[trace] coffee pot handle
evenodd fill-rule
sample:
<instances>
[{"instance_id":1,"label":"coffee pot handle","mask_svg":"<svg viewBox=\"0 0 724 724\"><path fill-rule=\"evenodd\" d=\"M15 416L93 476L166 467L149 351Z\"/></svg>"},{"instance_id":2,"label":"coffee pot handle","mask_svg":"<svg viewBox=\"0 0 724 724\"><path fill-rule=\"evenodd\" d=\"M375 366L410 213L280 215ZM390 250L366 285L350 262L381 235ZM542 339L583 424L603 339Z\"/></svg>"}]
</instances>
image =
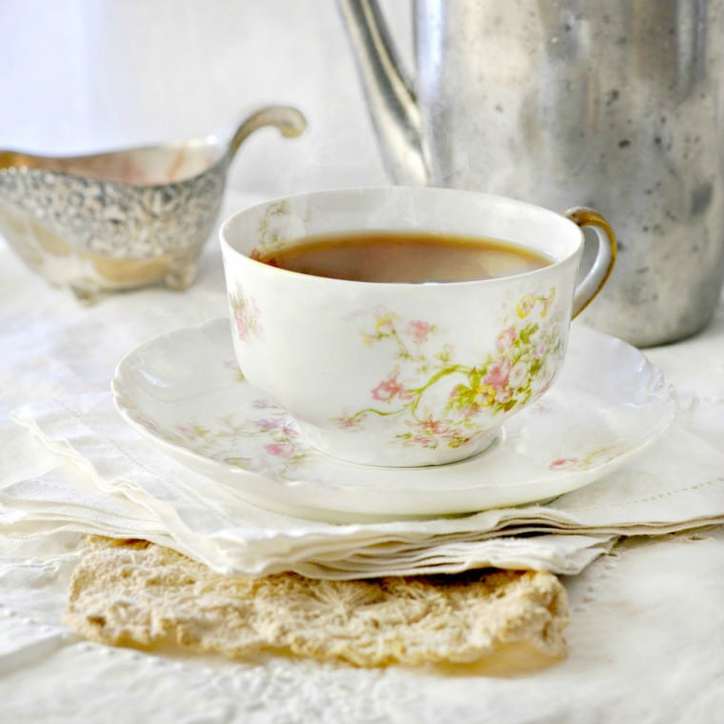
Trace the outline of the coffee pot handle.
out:
<instances>
[{"instance_id":1,"label":"coffee pot handle","mask_svg":"<svg viewBox=\"0 0 724 724\"><path fill-rule=\"evenodd\" d=\"M576 207L565 212L565 216L582 229L589 228L593 229L597 237L598 245L596 257L591 268L584 278L577 286L574 293L572 318L577 317L599 293L607 281L615 264L617 253L617 246L616 235L608 221L598 212L592 209L583 207Z\"/></svg>"}]
</instances>

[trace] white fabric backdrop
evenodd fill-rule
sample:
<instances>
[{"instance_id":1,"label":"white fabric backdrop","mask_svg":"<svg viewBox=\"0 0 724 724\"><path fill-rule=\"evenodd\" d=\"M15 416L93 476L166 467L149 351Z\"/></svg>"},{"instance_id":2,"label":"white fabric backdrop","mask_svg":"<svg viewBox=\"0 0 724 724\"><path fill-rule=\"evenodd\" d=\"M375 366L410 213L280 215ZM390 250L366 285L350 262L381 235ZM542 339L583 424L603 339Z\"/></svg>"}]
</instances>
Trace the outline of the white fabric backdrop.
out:
<instances>
[{"instance_id":1,"label":"white fabric backdrop","mask_svg":"<svg viewBox=\"0 0 724 724\"><path fill-rule=\"evenodd\" d=\"M230 128L245 110L266 103L297 104L307 115L311 126L304 138L294 143L282 143L271 129L254 138L237 158L230 184L239 190L274 193L333 186L383 183L385 179L335 0L27 0L1 0L0 5L0 107L0 148L69 153L204 135L216 129ZM404 58L410 60L411 30L408 0L382 0Z\"/></svg>"}]
</instances>

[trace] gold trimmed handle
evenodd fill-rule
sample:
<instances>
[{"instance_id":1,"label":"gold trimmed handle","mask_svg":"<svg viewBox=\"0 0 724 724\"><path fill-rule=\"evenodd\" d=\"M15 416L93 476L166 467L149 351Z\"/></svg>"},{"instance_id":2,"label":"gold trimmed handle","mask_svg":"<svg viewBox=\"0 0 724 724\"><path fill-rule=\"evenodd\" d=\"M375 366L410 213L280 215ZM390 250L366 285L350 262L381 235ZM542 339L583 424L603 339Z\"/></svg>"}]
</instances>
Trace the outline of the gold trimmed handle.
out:
<instances>
[{"instance_id":1,"label":"gold trimmed handle","mask_svg":"<svg viewBox=\"0 0 724 724\"><path fill-rule=\"evenodd\" d=\"M243 120L237 128L228 144L228 156L230 162L246 138L260 128L271 126L276 127L284 137L293 138L302 134L307 126L306 117L297 109L290 106L270 106L259 109Z\"/></svg>"},{"instance_id":2,"label":"gold trimmed handle","mask_svg":"<svg viewBox=\"0 0 724 724\"><path fill-rule=\"evenodd\" d=\"M596 258L586 277L578 284L575 290L573 304L572 318L577 317L599 293L609 278L615 264L617 253L617 243L615 233L606 219L598 212L592 209L583 207L576 207L565 212L565 216L581 228L591 227L595 232L598 242L598 246Z\"/></svg>"}]
</instances>

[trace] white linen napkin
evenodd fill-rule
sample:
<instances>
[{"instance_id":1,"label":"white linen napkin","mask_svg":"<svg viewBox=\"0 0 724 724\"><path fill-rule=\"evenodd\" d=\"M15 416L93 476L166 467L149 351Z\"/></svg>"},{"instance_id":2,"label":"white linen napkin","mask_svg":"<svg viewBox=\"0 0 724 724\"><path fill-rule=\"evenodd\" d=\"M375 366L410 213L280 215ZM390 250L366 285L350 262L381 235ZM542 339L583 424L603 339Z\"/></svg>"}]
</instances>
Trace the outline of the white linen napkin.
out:
<instances>
[{"instance_id":1,"label":"white linen napkin","mask_svg":"<svg viewBox=\"0 0 724 724\"><path fill-rule=\"evenodd\" d=\"M180 517L169 511L165 501L145 495L142 489L121 480L102 479L63 442L45 440L19 426L0 428L0 438L12 442L16 452L35 460L30 476L20 481L0 472L0 527L10 534L26 536L72 531L123 537L140 537L175 548L223 573L257 575L293 570L304 575L334 579L460 571L475 567L532 568L575 574L611 547L612 536L540 536L534 539L505 538L494 541L471 541L468 530L428 537L415 530L390 530L390 524L337 526L298 519L258 509L241 501L241 506L207 479L198 480L178 465L176 484L187 475L210 488L209 511L197 502L184 509L184 494L173 498ZM222 526L206 535L198 532L215 521ZM230 515L236 519L235 527L223 527Z\"/></svg>"},{"instance_id":2,"label":"white linen napkin","mask_svg":"<svg viewBox=\"0 0 724 724\"><path fill-rule=\"evenodd\" d=\"M724 455L715 441L724 438L724 403L690 399L674 427L642 457L606 479L542 505L524 506L432 520L337 525L300 519L256 508L243 500L233 489L189 470L147 442L124 423L113 408L109 393L98 393L73 402L37 404L21 408L13 416L44 450L48 469L0 488L1 523L21 530L41 523L45 530L58 528L147 538L182 551L221 572L256 575L285 570L332 578L457 571L480 566L545 569L560 573L576 573L606 550L616 535L660 534L724 521Z\"/></svg>"}]
</instances>

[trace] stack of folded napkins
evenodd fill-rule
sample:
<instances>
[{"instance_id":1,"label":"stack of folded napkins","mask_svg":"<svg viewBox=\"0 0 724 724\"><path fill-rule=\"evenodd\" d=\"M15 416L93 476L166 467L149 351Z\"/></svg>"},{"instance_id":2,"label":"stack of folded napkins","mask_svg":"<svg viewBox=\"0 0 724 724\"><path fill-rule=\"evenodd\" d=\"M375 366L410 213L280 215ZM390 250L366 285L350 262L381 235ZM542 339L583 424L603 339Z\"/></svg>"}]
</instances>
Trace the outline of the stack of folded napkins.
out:
<instances>
[{"instance_id":1,"label":"stack of folded napkins","mask_svg":"<svg viewBox=\"0 0 724 724\"><path fill-rule=\"evenodd\" d=\"M432 520L345 524L315 522L263 510L246 502L233 489L190 470L163 453L127 426L116 412L109 393L100 392L65 401L19 408L12 415L13 422L0 429L0 443L10 465L0 466L0 527L19 536L70 530L120 537L145 539L176 549L222 573L257 575L288 570L315 577L341 579L393 575L456 572L475 567L530 568L574 575L611 547L617 536L662 534L724 521L724 406L721 401L687 401L671 429L636 460L606 479L546 503Z\"/></svg>"}]
</instances>

